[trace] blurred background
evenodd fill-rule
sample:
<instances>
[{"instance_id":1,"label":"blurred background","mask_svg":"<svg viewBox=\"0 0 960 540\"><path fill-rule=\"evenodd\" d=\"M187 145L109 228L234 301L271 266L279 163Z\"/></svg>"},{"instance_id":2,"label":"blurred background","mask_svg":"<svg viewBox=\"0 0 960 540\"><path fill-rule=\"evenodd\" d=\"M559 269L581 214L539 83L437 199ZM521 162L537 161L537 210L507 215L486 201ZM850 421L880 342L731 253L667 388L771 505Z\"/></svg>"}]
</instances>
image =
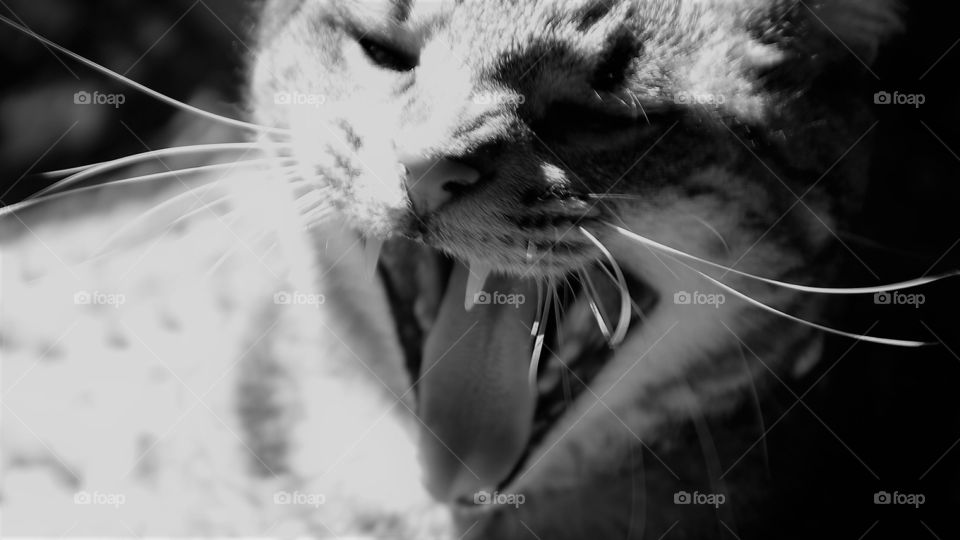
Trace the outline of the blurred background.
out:
<instances>
[{"instance_id":1,"label":"blurred background","mask_svg":"<svg viewBox=\"0 0 960 540\"><path fill-rule=\"evenodd\" d=\"M797 539L821 534L830 520L834 538L958 538L956 512L960 507L960 329L960 289L955 281L922 288L926 301L920 308L887 306L873 334L938 341L940 346L910 351L861 343L835 363L850 347L848 339L829 339L827 360L791 390L807 403L779 419L795 399L791 392L779 391L777 405L765 410L770 471L765 481L776 487L780 511L768 517ZM856 230L842 231L841 238L854 253L843 281L849 285L888 282L960 268L960 109L955 80L960 68L960 33L951 7L912 0L905 8L906 31L884 47L863 94L867 100L878 91L924 95L921 107L877 104L876 152L864 218ZM235 135L159 103L56 53L6 25L0 25L0 59L4 76L0 85L0 205L13 203L43 186L32 173L109 159L164 146L218 141ZM116 0L4 0L0 12L76 52L167 95L228 116L239 116L245 58L249 53L253 3L230 0L170 0L163 2ZM850 300L850 311L836 314L836 324L852 331L867 329L878 317L872 298ZM870 495L878 490L925 493L927 502L920 508L873 505ZM125 101L120 107L75 105L75 93L123 94Z\"/></svg>"},{"instance_id":2,"label":"blurred background","mask_svg":"<svg viewBox=\"0 0 960 540\"><path fill-rule=\"evenodd\" d=\"M0 60L4 74L0 88L0 205L13 203L43 186L42 181L30 174L119 157L169 145L215 141L225 133L216 126L201 122L86 67L6 25L0 24ZM248 54L255 2L224 0L172 0L164 2L105 0L78 2L67 0L9 0L0 5L0 13L71 50L162 93L214 112L238 117L245 60ZM120 106L76 106L74 99L77 92L124 96Z\"/></svg>"}]
</instances>

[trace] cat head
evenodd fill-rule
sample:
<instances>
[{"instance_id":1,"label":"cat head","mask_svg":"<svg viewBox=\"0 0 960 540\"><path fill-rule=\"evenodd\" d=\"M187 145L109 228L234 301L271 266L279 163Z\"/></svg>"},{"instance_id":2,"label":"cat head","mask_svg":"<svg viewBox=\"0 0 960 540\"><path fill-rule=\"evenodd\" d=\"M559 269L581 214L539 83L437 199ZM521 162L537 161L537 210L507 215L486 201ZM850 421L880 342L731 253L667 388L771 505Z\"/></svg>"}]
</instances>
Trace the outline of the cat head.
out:
<instances>
[{"instance_id":1,"label":"cat head","mask_svg":"<svg viewBox=\"0 0 960 540\"><path fill-rule=\"evenodd\" d=\"M826 95L817 82L851 66L861 71L885 36L897 27L891 1L839 0L808 3L751 0L603 2L595 1L478 2L375 0L360 2L306 0L267 3L252 75L250 105L258 121L291 130L290 148L305 178L316 185L351 225L369 237L400 235L415 238L464 260L480 259L507 271L529 270L532 251L538 272L565 272L597 257L596 248L580 235L568 233L575 224L590 226L641 210L652 219L672 211L672 201L682 201L704 173L733 178L741 195L777 189L750 154L800 170L784 181L800 186L842 154L858 134L816 123L837 112L856 120L864 108L832 85Z\"/></svg>"},{"instance_id":2,"label":"cat head","mask_svg":"<svg viewBox=\"0 0 960 540\"><path fill-rule=\"evenodd\" d=\"M498 287L519 286L528 297L541 297L540 290L517 276L530 274L552 284L574 275L565 318L548 326L542 343L563 355L558 335L575 345L563 364L604 398L604 411L561 391L531 391L526 384L530 327L543 328L536 306L464 312L463 291L473 290L462 264L445 273L414 272L396 284L436 277L410 304L432 297L428 317L393 300L398 326L420 326L401 329L406 349L426 366L418 372L418 415L426 429L421 446L437 498L461 501L473 491L509 485L549 492L540 521L564 528L557 516L607 514L582 509L583 493L567 488L592 484L629 497L629 475L595 469L628 461L633 440L622 429L642 431L650 415L637 412L639 398L659 413L690 409L692 391L672 392L671 384L697 371L711 373L694 397L740 392L752 382L750 372L714 361L710 353L737 345L729 329L766 335L779 329L733 301L722 307L679 306L678 274L658 255L613 233L612 224L689 253L777 279L791 274L813 282L832 268L819 257L833 241L833 230L850 215L864 186L873 94L863 85L880 44L898 28L894 2L863 0L784 1L736 0L336 1L267 2L251 76L250 107L257 122L287 130L277 141L298 166L297 183L334 208L332 215L367 238L406 237L463 262L500 270ZM647 313L641 324L624 326L619 347L611 352L591 321L619 311ZM603 256L623 267L619 291L594 291L586 269ZM810 313L811 302L744 287L746 293L787 311ZM796 332L775 344L786 349L820 342ZM766 348L778 370L799 361ZM597 272L598 290L614 274ZM475 323L491 335L469 334Z\"/></svg>"}]
</instances>

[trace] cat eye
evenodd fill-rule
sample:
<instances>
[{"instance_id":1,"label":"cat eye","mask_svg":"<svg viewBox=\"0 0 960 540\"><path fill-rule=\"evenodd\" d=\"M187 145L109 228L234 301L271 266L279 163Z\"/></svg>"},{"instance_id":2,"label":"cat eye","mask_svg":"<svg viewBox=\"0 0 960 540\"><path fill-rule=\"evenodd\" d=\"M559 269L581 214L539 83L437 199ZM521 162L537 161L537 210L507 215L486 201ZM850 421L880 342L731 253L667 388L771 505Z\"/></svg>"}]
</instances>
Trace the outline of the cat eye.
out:
<instances>
[{"instance_id":1,"label":"cat eye","mask_svg":"<svg viewBox=\"0 0 960 540\"><path fill-rule=\"evenodd\" d=\"M357 41L370 61L382 68L397 71L409 71L413 69L417 66L419 60L416 56L392 47L369 37L359 37Z\"/></svg>"}]
</instances>

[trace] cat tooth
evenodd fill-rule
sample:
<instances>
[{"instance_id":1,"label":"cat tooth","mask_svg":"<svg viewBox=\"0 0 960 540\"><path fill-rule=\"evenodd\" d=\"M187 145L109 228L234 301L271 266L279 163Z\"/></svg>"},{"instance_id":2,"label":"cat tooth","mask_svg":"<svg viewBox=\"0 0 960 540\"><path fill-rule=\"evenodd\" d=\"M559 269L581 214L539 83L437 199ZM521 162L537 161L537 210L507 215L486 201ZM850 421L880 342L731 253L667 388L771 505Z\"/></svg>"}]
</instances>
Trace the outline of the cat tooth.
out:
<instances>
[{"instance_id":1,"label":"cat tooth","mask_svg":"<svg viewBox=\"0 0 960 540\"><path fill-rule=\"evenodd\" d=\"M486 281L492 270L490 264L474 261L470 263L467 280L465 293L464 306L467 311L470 311L477 302L479 295L482 291Z\"/></svg>"},{"instance_id":2,"label":"cat tooth","mask_svg":"<svg viewBox=\"0 0 960 540\"><path fill-rule=\"evenodd\" d=\"M383 240L370 238L364 238L363 243L362 266L364 276L371 280L375 276L380 255L383 245Z\"/></svg>"}]
</instances>

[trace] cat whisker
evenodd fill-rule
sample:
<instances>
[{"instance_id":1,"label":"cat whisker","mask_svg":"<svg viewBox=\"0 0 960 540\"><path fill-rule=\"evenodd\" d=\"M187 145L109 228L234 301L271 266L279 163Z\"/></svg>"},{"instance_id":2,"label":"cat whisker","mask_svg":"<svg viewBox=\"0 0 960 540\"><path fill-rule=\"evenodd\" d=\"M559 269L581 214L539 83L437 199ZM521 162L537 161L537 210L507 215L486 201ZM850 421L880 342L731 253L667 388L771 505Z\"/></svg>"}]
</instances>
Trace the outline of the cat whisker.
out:
<instances>
[{"instance_id":1,"label":"cat whisker","mask_svg":"<svg viewBox=\"0 0 960 540\"><path fill-rule=\"evenodd\" d=\"M92 167L103 165L113 160L108 160L99 162L62 169L43 172L30 175L30 177L35 177L41 179L55 179L79 173L84 171Z\"/></svg>"},{"instance_id":2,"label":"cat whisker","mask_svg":"<svg viewBox=\"0 0 960 540\"><path fill-rule=\"evenodd\" d=\"M621 98L617 96L614 96L614 100L615 99L620 102L623 106L628 107L630 107L629 106L626 101Z\"/></svg>"},{"instance_id":3,"label":"cat whisker","mask_svg":"<svg viewBox=\"0 0 960 540\"><path fill-rule=\"evenodd\" d=\"M170 223L170 227L176 227L181 223L190 219L203 212L212 211L212 209L219 205L230 201L234 199L236 195L228 194L224 195L204 204L202 207L189 211L174 220ZM218 216L225 219L236 211L230 211Z\"/></svg>"},{"instance_id":4,"label":"cat whisker","mask_svg":"<svg viewBox=\"0 0 960 540\"><path fill-rule=\"evenodd\" d=\"M716 236L723 246L726 255L729 256L730 252L729 244L721 233L713 226L705 220L697 216L693 216L694 219Z\"/></svg>"},{"instance_id":5,"label":"cat whisker","mask_svg":"<svg viewBox=\"0 0 960 540\"><path fill-rule=\"evenodd\" d=\"M530 336L535 337L538 332L540 323L543 316L543 311L544 283L540 280L536 280L537 290L537 312L530 330Z\"/></svg>"},{"instance_id":6,"label":"cat whisker","mask_svg":"<svg viewBox=\"0 0 960 540\"><path fill-rule=\"evenodd\" d=\"M537 314L533 328L534 332L534 346L529 367L528 380L528 384L535 394L537 390L537 379L539 368L539 364L542 352L545 336L546 325L551 307L552 294L554 286L552 280L545 283L538 282L538 307Z\"/></svg>"},{"instance_id":7,"label":"cat whisker","mask_svg":"<svg viewBox=\"0 0 960 540\"><path fill-rule=\"evenodd\" d=\"M641 101L637 95L633 92L628 90L627 93L633 103L635 108L639 108L640 111L649 126L651 122L647 114L644 109Z\"/></svg>"},{"instance_id":8,"label":"cat whisker","mask_svg":"<svg viewBox=\"0 0 960 540\"><path fill-rule=\"evenodd\" d=\"M756 307L791 321L832 334L862 341L886 345L909 347L934 346L935 342L877 337L845 331L810 321L779 310L761 302L686 263L682 259L691 260L726 270L748 278L798 291L828 294L857 294L882 292L919 286L960 274L960 270L934 277L920 278L895 284L885 285L874 287L840 288L809 287L769 279L728 268L722 265L668 247L626 230L617 225L607 224L623 235L644 245L664 252L666 256L722 289Z\"/></svg>"},{"instance_id":9,"label":"cat whisker","mask_svg":"<svg viewBox=\"0 0 960 540\"><path fill-rule=\"evenodd\" d=\"M69 171L69 176L33 194L30 198L40 197L55 191L59 191L79 182L107 172L155 159L159 160L163 157L180 157L211 152L234 151L243 151L245 155L253 150L268 150L272 146L261 143L251 142L253 143L230 143L184 146L161 149L128 156L104 162L68 169L44 173L41 177L49 175L59 175ZM257 158L266 160L277 159L282 158ZM239 162L254 161L244 159Z\"/></svg>"},{"instance_id":10,"label":"cat whisker","mask_svg":"<svg viewBox=\"0 0 960 540\"><path fill-rule=\"evenodd\" d=\"M833 334L858 340L887 345L907 347L936 346L937 342L927 342L915 340L907 340L877 337L849 332L830 327L801 318L776 309L763 303L720 281L690 266L672 255L666 255L675 261L693 271L700 276L724 290L745 301L763 310L809 327Z\"/></svg>"},{"instance_id":11,"label":"cat whisker","mask_svg":"<svg viewBox=\"0 0 960 540\"><path fill-rule=\"evenodd\" d=\"M63 169L48 171L31 175L38 178L49 179L72 175L94 167L118 163L118 167L129 165L156 158L174 156L187 155L191 153L201 153L205 151L215 152L233 150L251 150L259 147L268 148L289 148L288 145L277 143L249 142L238 142L234 143L219 143L188 145L159 149L126 156L120 158L87 164Z\"/></svg>"},{"instance_id":12,"label":"cat whisker","mask_svg":"<svg viewBox=\"0 0 960 540\"><path fill-rule=\"evenodd\" d=\"M306 181L291 183L294 207L304 229L308 230L315 226L324 222L332 215L335 209L327 197L329 190ZM299 193L294 192L303 190Z\"/></svg>"},{"instance_id":13,"label":"cat whisker","mask_svg":"<svg viewBox=\"0 0 960 540\"><path fill-rule=\"evenodd\" d=\"M631 300L628 286L624 275L620 267L608 249L593 235L582 226L578 228L601 252L608 261L617 279L617 284L620 290L620 306L619 319L616 327L610 339L610 346L615 347L619 345L626 336L628 330L631 317Z\"/></svg>"},{"instance_id":14,"label":"cat whisker","mask_svg":"<svg viewBox=\"0 0 960 540\"><path fill-rule=\"evenodd\" d=\"M269 231L264 230L256 233L249 239L236 239L233 246L217 259L213 265L205 272L205 276L208 277L212 276L227 260L235 254L243 247L250 249L250 245L254 244L264 237L268 235Z\"/></svg>"},{"instance_id":15,"label":"cat whisker","mask_svg":"<svg viewBox=\"0 0 960 540\"><path fill-rule=\"evenodd\" d=\"M219 185L223 180L225 176L216 180L179 194L146 211L124 227L125 229L166 207L190 196L197 196L198 189L206 187L211 189ZM239 197L236 193L228 193L208 202L197 197L198 201L204 203L201 207L187 212L173 221L169 226L174 226L187 219L205 211L210 211L215 206ZM233 171L234 167L240 165L244 167L257 166L274 161L258 159L245 161L212 165L194 168L206 172L222 169L227 169L227 174ZM292 165L275 169L270 172L279 172L279 178L292 171ZM156 173L161 174L175 175L191 169L176 171L171 171L167 173Z\"/></svg>"},{"instance_id":16,"label":"cat whisker","mask_svg":"<svg viewBox=\"0 0 960 540\"><path fill-rule=\"evenodd\" d=\"M321 209L330 208L330 204L326 196L326 192L315 189L314 188L297 197L294 202L298 210L305 215L315 210Z\"/></svg>"},{"instance_id":17,"label":"cat whisker","mask_svg":"<svg viewBox=\"0 0 960 540\"><path fill-rule=\"evenodd\" d=\"M181 175L191 175L224 168L225 164L190 168L176 171L172 171L116 180L105 183L82 187L67 191L52 193L32 198L0 208L0 218L16 213L37 205L47 203L68 196L109 187L143 183L151 181L164 179Z\"/></svg>"},{"instance_id":18,"label":"cat whisker","mask_svg":"<svg viewBox=\"0 0 960 540\"><path fill-rule=\"evenodd\" d=\"M325 186L319 185L311 181L302 179L296 176L296 171L288 171L281 176L280 179L285 179L290 194L294 200L309 196L315 193L326 193L330 190Z\"/></svg>"},{"instance_id":19,"label":"cat whisker","mask_svg":"<svg viewBox=\"0 0 960 540\"><path fill-rule=\"evenodd\" d=\"M606 266L602 264L598 264L598 266L605 276L609 278L614 285L618 285L618 281L616 277ZM637 302L630 296L630 302L634 312L640 316L641 320L645 320L645 313Z\"/></svg>"},{"instance_id":20,"label":"cat whisker","mask_svg":"<svg viewBox=\"0 0 960 540\"><path fill-rule=\"evenodd\" d=\"M569 275L564 277L564 281L567 290L571 296L571 298L576 298L577 294L572 283L571 284Z\"/></svg>"},{"instance_id":21,"label":"cat whisker","mask_svg":"<svg viewBox=\"0 0 960 540\"><path fill-rule=\"evenodd\" d=\"M268 254L279 246L279 241L274 241L263 251L261 255L261 259L266 258Z\"/></svg>"},{"instance_id":22,"label":"cat whisker","mask_svg":"<svg viewBox=\"0 0 960 540\"><path fill-rule=\"evenodd\" d=\"M111 244L115 242L132 228L140 219L139 215L138 217L123 226L112 234L104 241L92 251L93 255L78 263L80 265L88 265L117 254L115 250L105 251ZM212 183L202 185L164 201L157 206L164 206L169 204L173 204L188 196L197 196L198 192L209 190L213 187ZM219 198L190 213L192 214L207 210L207 206L219 204L233 197L228 195ZM236 212L229 212L220 216L222 218L226 218ZM171 228L177 224L179 219L170 225ZM191 216L185 214L181 218L186 219ZM150 212L158 207L154 207L146 211Z\"/></svg>"},{"instance_id":23,"label":"cat whisker","mask_svg":"<svg viewBox=\"0 0 960 540\"><path fill-rule=\"evenodd\" d=\"M561 301L561 294L558 290L560 284L555 284L552 288L553 302L553 313L555 320L555 325L559 325L562 320L563 322L563 305ZM562 343L563 337L560 332L557 332L556 339L558 348Z\"/></svg>"},{"instance_id":24,"label":"cat whisker","mask_svg":"<svg viewBox=\"0 0 960 540\"><path fill-rule=\"evenodd\" d=\"M159 213L168 208L181 203L186 199L193 197L199 202L206 203L198 209L191 207L188 212L204 210L208 209L209 204L202 200L202 196L218 186L218 182L210 182L190 189L167 199L141 213L112 234L97 247L94 251L97 258L107 255L101 252L127 233L135 226L141 223L148 218ZM213 202L217 202L224 197L222 196ZM231 195L226 195L227 198L231 198Z\"/></svg>"},{"instance_id":25,"label":"cat whisker","mask_svg":"<svg viewBox=\"0 0 960 540\"><path fill-rule=\"evenodd\" d=\"M584 291L590 308L596 320L598 326L605 340L610 344L612 335L605 322L602 313L599 308L598 303L599 296L588 274L582 270L578 270L579 276L584 285Z\"/></svg>"},{"instance_id":26,"label":"cat whisker","mask_svg":"<svg viewBox=\"0 0 960 540\"><path fill-rule=\"evenodd\" d=\"M960 275L960 270L955 270L937 275L919 278L883 285L863 287L845 287L841 288L808 286L766 278L745 272L711 261L698 257L654 241L611 223L605 223L617 232L630 239L649 247L671 255L703 264L747 278L783 288L804 292L822 294L850 295L888 292L917 287Z\"/></svg>"},{"instance_id":27,"label":"cat whisker","mask_svg":"<svg viewBox=\"0 0 960 540\"><path fill-rule=\"evenodd\" d=\"M212 121L233 127L252 131L283 135L288 135L290 130L260 125L231 118L210 112L174 99L111 70L68 49L48 39L21 25L5 16L0 15L0 21L28 36L84 65L109 77L131 88L176 108Z\"/></svg>"}]
</instances>

